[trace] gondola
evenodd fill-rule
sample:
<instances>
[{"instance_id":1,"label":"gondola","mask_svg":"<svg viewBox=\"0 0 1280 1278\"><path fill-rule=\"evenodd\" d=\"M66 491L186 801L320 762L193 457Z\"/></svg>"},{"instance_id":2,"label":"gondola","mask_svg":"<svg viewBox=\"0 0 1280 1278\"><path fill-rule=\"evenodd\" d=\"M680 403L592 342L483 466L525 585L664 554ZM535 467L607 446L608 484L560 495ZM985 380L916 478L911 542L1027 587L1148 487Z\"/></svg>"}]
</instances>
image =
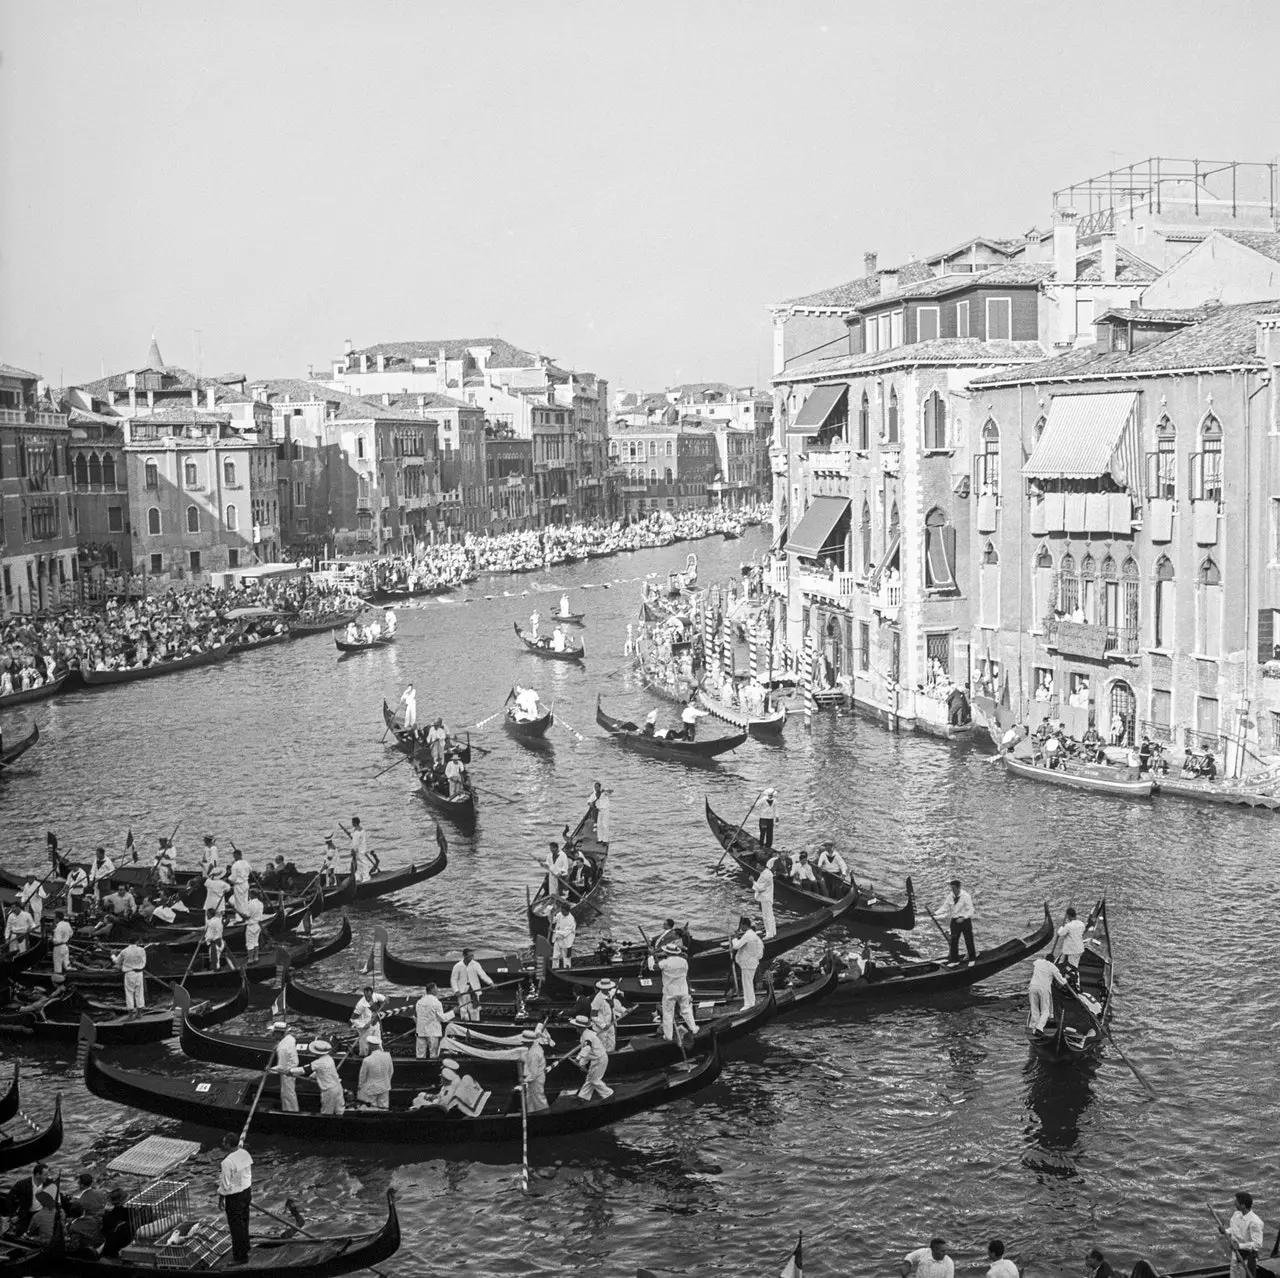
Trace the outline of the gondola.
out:
<instances>
[{"instance_id":1,"label":"gondola","mask_svg":"<svg viewBox=\"0 0 1280 1278\"><path fill-rule=\"evenodd\" d=\"M62 1144L63 1136L62 1095L61 1090L55 1094L54 1112L49 1125L43 1129L36 1129L28 1136L0 1142L0 1174L11 1172L46 1158L58 1151ZM0 1263L0 1275L7 1272L25 1274L31 1271L25 1268L8 1270ZM57 1268L45 1271L52 1274L66 1272Z\"/></svg>"},{"instance_id":2,"label":"gondola","mask_svg":"<svg viewBox=\"0 0 1280 1278\"><path fill-rule=\"evenodd\" d=\"M515 717L514 707L508 706L504 712L503 725L508 734L519 740L540 741L544 738L554 722L554 713L549 707L541 717L530 720L520 720Z\"/></svg>"},{"instance_id":3,"label":"gondola","mask_svg":"<svg viewBox=\"0 0 1280 1278\"><path fill-rule=\"evenodd\" d=\"M911 931L915 925L914 890L910 877L906 882L907 902L902 905L875 894L871 887L864 888L855 880L847 881L823 874L819 887L837 887L842 895L852 887L861 895L858 904L844 916L844 922L856 926ZM765 847L758 839L719 817L704 799L706 820L717 841L739 867L754 880L769 857L782 850ZM828 893L798 887L785 878L775 875L775 893L803 902L807 906L830 904L839 899Z\"/></svg>"},{"instance_id":4,"label":"gondola","mask_svg":"<svg viewBox=\"0 0 1280 1278\"><path fill-rule=\"evenodd\" d=\"M296 638L309 637L320 633L324 633L343 628L358 617L363 608L349 610L311 618L302 613L289 621L290 633Z\"/></svg>"},{"instance_id":5,"label":"gondola","mask_svg":"<svg viewBox=\"0 0 1280 1278\"><path fill-rule=\"evenodd\" d=\"M474 831L477 815L476 792L469 778L464 778L462 792L455 796L450 794L450 783L442 774L437 776L428 769L423 769L418 772L421 796L430 806L443 814L464 832Z\"/></svg>"},{"instance_id":6,"label":"gondola","mask_svg":"<svg viewBox=\"0 0 1280 1278\"><path fill-rule=\"evenodd\" d=\"M168 1006L132 1017L126 1015L124 1008L93 1002L80 989L64 987L59 993L38 1009L0 1009L0 1037L19 1036L45 1040L74 1042L78 1037L82 1017L87 1015L94 1023L99 1041L107 1046L133 1046L164 1041L176 1033L174 1007ZM245 1011L249 1003L249 985L243 980L235 995L223 1003L202 1003L193 1014L194 1023L210 1027L232 1019Z\"/></svg>"},{"instance_id":7,"label":"gondola","mask_svg":"<svg viewBox=\"0 0 1280 1278\"><path fill-rule=\"evenodd\" d=\"M547 938L551 929L550 913L553 901L563 901L568 903L575 918L580 919L587 911L603 884L603 876L609 848L596 838L596 824L592 808L580 820L574 831L566 836L563 847L567 854L571 848L576 848L585 862L585 874L581 884L568 883L561 885L562 894L553 898L549 893L549 877L545 876L531 899L526 888L526 910L529 933L535 944L539 937Z\"/></svg>"},{"instance_id":8,"label":"gondola","mask_svg":"<svg viewBox=\"0 0 1280 1278\"><path fill-rule=\"evenodd\" d=\"M66 688L76 672L68 671L56 678L45 682L39 687L15 691L9 694L0 696L0 711L16 706L55 697Z\"/></svg>"},{"instance_id":9,"label":"gondola","mask_svg":"<svg viewBox=\"0 0 1280 1278\"><path fill-rule=\"evenodd\" d=\"M339 653L352 653L382 648L392 645L395 641L395 635L380 635L379 637L369 642L352 643L339 639L335 635L334 642Z\"/></svg>"},{"instance_id":10,"label":"gondola","mask_svg":"<svg viewBox=\"0 0 1280 1278\"><path fill-rule=\"evenodd\" d=\"M112 944L121 944L133 941L176 954L189 955L192 950L204 944L203 924L199 927L149 923L139 918L128 921L117 921L113 926L110 938ZM318 883L308 889L305 899L285 901L284 910L265 914L260 923L262 936L283 934L299 927L317 911L322 897ZM246 922L226 924L222 943L232 952L244 952ZM339 904L350 904L356 897L352 889Z\"/></svg>"},{"instance_id":11,"label":"gondola","mask_svg":"<svg viewBox=\"0 0 1280 1278\"><path fill-rule=\"evenodd\" d=\"M1149 777L1138 776L1135 770L1121 768L1107 764L1092 764L1064 760L1062 767L1050 768L1027 759L1019 759L1005 753L1003 757L1007 770L1015 776L1061 786L1131 798L1147 798L1152 794L1153 780Z\"/></svg>"},{"instance_id":12,"label":"gondola","mask_svg":"<svg viewBox=\"0 0 1280 1278\"><path fill-rule=\"evenodd\" d=\"M244 1264L227 1267L225 1271L246 1278L280 1278L293 1274L303 1278L330 1278L367 1269L378 1274L376 1266L396 1254L402 1238L396 1207L396 1189L386 1190L388 1213L385 1223L374 1233L325 1237L297 1235L251 1238L249 1258ZM0 1250L0 1278L23 1276L45 1278L156 1278L157 1274L180 1272L177 1268L158 1268L155 1263L46 1251L16 1243L5 1243ZM224 1272L224 1265L218 1262L214 1272Z\"/></svg>"},{"instance_id":13,"label":"gondola","mask_svg":"<svg viewBox=\"0 0 1280 1278\"><path fill-rule=\"evenodd\" d=\"M118 669L94 670L81 663L80 670L82 680L89 686L103 686L140 681L221 662L241 653L288 641L293 637L287 632L271 635L252 641L238 639L205 651L181 658L158 662L148 666Z\"/></svg>"},{"instance_id":14,"label":"gondola","mask_svg":"<svg viewBox=\"0 0 1280 1278\"><path fill-rule=\"evenodd\" d=\"M585 613L561 613L557 612L549 615L547 619L549 622L566 624L581 627L585 627Z\"/></svg>"},{"instance_id":15,"label":"gondola","mask_svg":"<svg viewBox=\"0 0 1280 1278\"><path fill-rule=\"evenodd\" d=\"M784 704L776 710L765 714L754 714L739 707L730 706L709 693L701 684L697 690L697 701L713 716L754 736L776 736L782 732L787 716L787 709Z\"/></svg>"},{"instance_id":16,"label":"gondola","mask_svg":"<svg viewBox=\"0 0 1280 1278\"><path fill-rule=\"evenodd\" d=\"M448 843L438 823L436 831L437 855L429 861L413 864L400 870L375 872L367 880L352 883L353 875L343 875L333 887L323 889L319 910L326 910L342 907L351 900L358 901L370 900L408 888L441 874L448 866Z\"/></svg>"},{"instance_id":17,"label":"gondola","mask_svg":"<svg viewBox=\"0 0 1280 1278\"><path fill-rule=\"evenodd\" d=\"M49 938L42 934L35 942L29 945L26 951L16 954L6 952L0 956L0 980L5 980L32 970L50 956L51 948Z\"/></svg>"},{"instance_id":18,"label":"gondola","mask_svg":"<svg viewBox=\"0 0 1280 1278\"><path fill-rule=\"evenodd\" d=\"M39 741L39 726L34 724L29 734L11 746L4 749L0 754L0 771L12 765Z\"/></svg>"},{"instance_id":19,"label":"gondola","mask_svg":"<svg viewBox=\"0 0 1280 1278\"><path fill-rule=\"evenodd\" d=\"M278 1109L278 1082L269 1079L253 1121L256 1137L275 1136L352 1144L411 1145L419 1151L427 1147L516 1142L522 1138L522 1112L513 1067L509 1081L486 1080L487 1097L475 1117L434 1107L411 1109L412 1089L392 1089L389 1109L352 1109L339 1116L319 1114L319 1090L310 1079L300 1079L297 1086L300 1112L284 1113ZM242 1130L258 1089L259 1075L154 1075L131 1072L105 1062L92 1039L92 1026L86 1023L84 1077L87 1090L102 1098L147 1112L233 1132ZM593 1130L693 1094L714 1082L721 1069L721 1057L713 1044L712 1050L683 1063L619 1080L609 1098L580 1101L575 1092L581 1081L562 1070L549 1072L547 1092L550 1108L527 1115L527 1135L531 1141Z\"/></svg>"},{"instance_id":20,"label":"gondola","mask_svg":"<svg viewBox=\"0 0 1280 1278\"><path fill-rule=\"evenodd\" d=\"M545 659L566 662L581 662L585 657L585 644L575 646L569 645L567 639L565 650L559 651L552 648L549 639L545 642L530 639L521 631L518 623L513 622L514 632L528 650L535 655Z\"/></svg>"},{"instance_id":21,"label":"gondola","mask_svg":"<svg viewBox=\"0 0 1280 1278\"><path fill-rule=\"evenodd\" d=\"M843 962L838 963L839 983L828 1001L828 1007L847 1002L870 1002L929 997L946 994L969 987L1030 957L1050 942L1054 934L1054 923L1045 904L1043 922L1033 933L978 952L974 961L916 960L899 963L870 962L861 974ZM806 967L797 967L794 974L803 977L809 974Z\"/></svg>"},{"instance_id":22,"label":"gondola","mask_svg":"<svg viewBox=\"0 0 1280 1278\"><path fill-rule=\"evenodd\" d=\"M20 1069L20 1062L14 1061L13 1075L9 1086L4 1095L0 1097L0 1125L9 1122L17 1113L20 1106L20 1087L19 1083Z\"/></svg>"},{"instance_id":23,"label":"gondola","mask_svg":"<svg viewBox=\"0 0 1280 1278\"><path fill-rule=\"evenodd\" d=\"M1037 1053L1056 1060L1079 1058L1100 1045L1104 1034L1103 1028L1110 1014L1114 975L1111 946L1104 898L1097 903L1086 924L1084 953L1080 957L1078 990L1054 984L1052 996L1052 1015L1043 1030L1036 1030L1028 1024L1027 1033Z\"/></svg>"},{"instance_id":24,"label":"gondola","mask_svg":"<svg viewBox=\"0 0 1280 1278\"><path fill-rule=\"evenodd\" d=\"M394 736L397 748L407 755L426 754L427 748L424 729L419 728L417 737L412 731L396 724L396 713L384 699L383 704L383 716L387 731ZM454 753L464 765L471 763L472 753L469 732L464 739L446 735L445 742L446 753Z\"/></svg>"},{"instance_id":25,"label":"gondola","mask_svg":"<svg viewBox=\"0 0 1280 1278\"><path fill-rule=\"evenodd\" d=\"M635 723L615 719L604 712L598 695L596 717L597 723L623 746L655 757L677 759L685 761L705 761L738 748L748 740L749 734L745 732L718 738L691 741L645 734Z\"/></svg>"}]
</instances>

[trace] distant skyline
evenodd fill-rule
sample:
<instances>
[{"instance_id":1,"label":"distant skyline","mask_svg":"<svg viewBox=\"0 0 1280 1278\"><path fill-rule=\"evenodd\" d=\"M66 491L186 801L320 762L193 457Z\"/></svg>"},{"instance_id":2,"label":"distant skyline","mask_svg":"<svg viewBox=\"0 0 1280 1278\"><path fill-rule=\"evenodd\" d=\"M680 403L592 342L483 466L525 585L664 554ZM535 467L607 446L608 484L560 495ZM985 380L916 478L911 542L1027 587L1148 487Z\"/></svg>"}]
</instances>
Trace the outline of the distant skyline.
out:
<instances>
[{"instance_id":1,"label":"distant skyline","mask_svg":"<svg viewBox=\"0 0 1280 1278\"><path fill-rule=\"evenodd\" d=\"M1280 10L1274 3L964 3L476 3L115 3L9 0L0 5L0 360L70 384L142 364L154 331L166 361L212 374L300 378L355 343L495 335L633 391L702 380L766 386L772 371L768 304L858 277L867 250L886 265L982 234L1010 237L1049 220L1051 190L1150 155L1270 161L1280 152L1273 85Z\"/></svg>"}]
</instances>

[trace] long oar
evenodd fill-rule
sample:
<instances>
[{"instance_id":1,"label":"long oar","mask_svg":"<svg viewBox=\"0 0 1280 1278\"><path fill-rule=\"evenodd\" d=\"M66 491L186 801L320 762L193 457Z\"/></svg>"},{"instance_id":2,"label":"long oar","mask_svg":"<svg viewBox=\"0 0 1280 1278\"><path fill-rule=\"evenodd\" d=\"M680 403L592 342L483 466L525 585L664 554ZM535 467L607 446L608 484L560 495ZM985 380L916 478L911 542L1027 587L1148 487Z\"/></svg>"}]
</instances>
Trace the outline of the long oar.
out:
<instances>
[{"instance_id":1,"label":"long oar","mask_svg":"<svg viewBox=\"0 0 1280 1278\"><path fill-rule=\"evenodd\" d=\"M410 760L414 756L407 754L403 754L395 761L390 765L377 772L372 779L377 779L394 768Z\"/></svg>"},{"instance_id":2,"label":"long oar","mask_svg":"<svg viewBox=\"0 0 1280 1278\"><path fill-rule=\"evenodd\" d=\"M1205 1206L1213 1216L1218 1227L1218 1232L1227 1239L1235 1258L1240 1264L1245 1273L1249 1273L1249 1266L1236 1239L1231 1236L1223 1219L1216 1209L1210 1204L1206 1202ZM1277 1247L1280 1247L1280 1233L1277 1237ZM1276 1254L1274 1247L1272 1255Z\"/></svg>"},{"instance_id":3,"label":"long oar","mask_svg":"<svg viewBox=\"0 0 1280 1278\"><path fill-rule=\"evenodd\" d=\"M1160 1099L1155 1090L1139 1068L1130 1060L1113 1036L1108 1026L1095 1015L1078 991L1068 984L1064 988L1070 992L1084 1010L1097 1030L1105 1035L1134 1076L1154 1100Z\"/></svg>"},{"instance_id":4,"label":"long oar","mask_svg":"<svg viewBox=\"0 0 1280 1278\"><path fill-rule=\"evenodd\" d=\"M255 1201L252 1205L255 1210L283 1225L294 1233L313 1241L320 1243L332 1244L334 1240L330 1238L325 1238L309 1233L298 1224L297 1220L291 1221L280 1216L263 1207ZM375 1274L382 1278L387 1278L384 1272L370 1266L366 1266L370 1272Z\"/></svg>"},{"instance_id":5,"label":"long oar","mask_svg":"<svg viewBox=\"0 0 1280 1278\"><path fill-rule=\"evenodd\" d=\"M503 713L505 709L505 703L504 706L472 726L472 729L478 729L482 728L493 719L497 717Z\"/></svg>"},{"instance_id":6,"label":"long oar","mask_svg":"<svg viewBox=\"0 0 1280 1278\"><path fill-rule=\"evenodd\" d=\"M487 786L479 787L473 785L479 792L499 798L510 804L517 804L521 801Z\"/></svg>"},{"instance_id":7,"label":"long oar","mask_svg":"<svg viewBox=\"0 0 1280 1278\"><path fill-rule=\"evenodd\" d=\"M744 816L732 839L725 847L715 869L721 865L725 857L736 842L752 812L765 792L763 788L758 794Z\"/></svg>"},{"instance_id":8,"label":"long oar","mask_svg":"<svg viewBox=\"0 0 1280 1278\"><path fill-rule=\"evenodd\" d=\"M943 940L946 942L949 948L951 942L949 934L944 930L933 911L925 904L924 909L933 922Z\"/></svg>"},{"instance_id":9,"label":"long oar","mask_svg":"<svg viewBox=\"0 0 1280 1278\"><path fill-rule=\"evenodd\" d=\"M250 1110L239 1137L238 1145L242 1148L245 1143L252 1121L264 1091L266 1081L274 1066L278 1055L278 1048L272 1052L267 1065L264 1069Z\"/></svg>"},{"instance_id":10,"label":"long oar","mask_svg":"<svg viewBox=\"0 0 1280 1278\"><path fill-rule=\"evenodd\" d=\"M557 713L554 720L557 725L562 727L572 735L577 741L584 741L583 735L570 725Z\"/></svg>"}]
</instances>

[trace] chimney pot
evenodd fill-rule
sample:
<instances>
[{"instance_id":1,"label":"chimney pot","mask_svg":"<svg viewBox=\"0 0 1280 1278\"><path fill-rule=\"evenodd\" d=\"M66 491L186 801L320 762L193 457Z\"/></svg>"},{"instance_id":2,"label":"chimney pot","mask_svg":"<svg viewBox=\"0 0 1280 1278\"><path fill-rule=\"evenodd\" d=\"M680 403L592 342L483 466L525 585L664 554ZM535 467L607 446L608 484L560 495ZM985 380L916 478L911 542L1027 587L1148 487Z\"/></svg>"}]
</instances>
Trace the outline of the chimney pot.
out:
<instances>
[{"instance_id":1,"label":"chimney pot","mask_svg":"<svg viewBox=\"0 0 1280 1278\"><path fill-rule=\"evenodd\" d=\"M1070 209L1057 209L1054 214L1054 227L1053 232L1055 279L1058 283L1073 283L1076 279L1077 232L1075 211Z\"/></svg>"},{"instance_id":2,"label":"chimney pot","mask_svg":"<svg viewBox=\"0 0 1280 1278\"><path fill-rule=\"evenodd\" d=\"M898 284L898 272L896 271L884 271L880 273L880 295L886 295L896 291Z\"/></svg>"},{"instance_id":3,"label":"chimney pot","mask_svg":"<svg viewBox=\"0 0 1280 1278\"><path fill-rule=\"evenodd\" d=\"M869 276L874 274L877 268L878 254L874 251L864 253L864 273Z\"/></svg>"},{"instance_id":4,"label":"chimney pot","mask_svg":"<svg viewBox=\"0 0 1280 1278\"><path fill-rule=\"evenodd\" d=\"M1106 232L1101 235L1100 246L1100 269L1101 279L1104 284L1114 284L1116 280L1117 266L1117 244L1116 235L1112 232Z\"/></svg>"},{"instance_id":5,"label":"chimney pot","mask_svg":"<svg viewBox=\"0 0 1280 1278\"><path fill-rule=\"evenodd\" d=\"M344 355L350 356L353 350L353 341L349 338L344 339Z\"/></svg>"}]
</instances>

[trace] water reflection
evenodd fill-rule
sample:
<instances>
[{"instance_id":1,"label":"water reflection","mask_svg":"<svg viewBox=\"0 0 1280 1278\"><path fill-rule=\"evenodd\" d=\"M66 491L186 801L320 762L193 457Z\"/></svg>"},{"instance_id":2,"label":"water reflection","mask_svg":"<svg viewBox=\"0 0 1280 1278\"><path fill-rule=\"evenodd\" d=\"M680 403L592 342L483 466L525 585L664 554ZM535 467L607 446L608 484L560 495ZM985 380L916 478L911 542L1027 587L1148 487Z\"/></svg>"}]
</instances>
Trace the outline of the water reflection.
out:
<instances>
[{"instance_id":1,"label":"water reflection","mask_svg":"<svg viewBox=\"0 0 1280 1278\"><path fill-rule=\"evenodd\" d=\"M1024 1071L1027 1120L1023 1135L1027 1148L1022 1159L1025 1166L1050 1176L1071 1177L1078 1174L1076 1163L1081 1154L1081 1122L1093 1099L1098 1060L1095 1055L1067 1062L1051 1062L1032 1049Z\"/></svg>"}]
</instances>

